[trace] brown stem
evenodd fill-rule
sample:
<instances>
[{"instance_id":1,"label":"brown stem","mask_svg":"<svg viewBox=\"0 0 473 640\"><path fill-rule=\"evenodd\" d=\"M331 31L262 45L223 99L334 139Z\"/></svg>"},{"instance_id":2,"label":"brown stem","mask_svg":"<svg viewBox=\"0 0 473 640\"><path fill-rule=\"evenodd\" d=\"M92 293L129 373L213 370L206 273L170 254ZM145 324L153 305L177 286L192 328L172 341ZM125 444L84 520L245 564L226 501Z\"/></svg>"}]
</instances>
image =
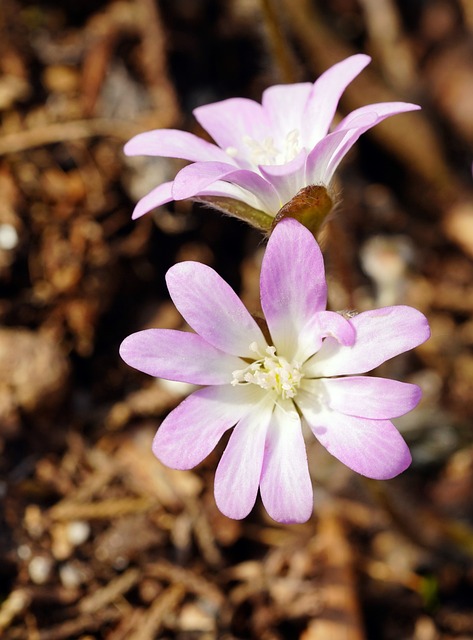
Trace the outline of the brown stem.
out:
<instances>
[{"instance_id":1,"label":"brown stem","mask_svg":"<svg viewBox=\"0 0 473 640\"><path fill-rule=\"evenodd\" d=\"M274 5L274 0L261 0L262 13L266 28L272 53L282 79L284 83L291 83L296 81L299 75L296 68L296 61L289 48L286 36L281 28L281 21L275 6Z\"/></svg>"}]
</instances>

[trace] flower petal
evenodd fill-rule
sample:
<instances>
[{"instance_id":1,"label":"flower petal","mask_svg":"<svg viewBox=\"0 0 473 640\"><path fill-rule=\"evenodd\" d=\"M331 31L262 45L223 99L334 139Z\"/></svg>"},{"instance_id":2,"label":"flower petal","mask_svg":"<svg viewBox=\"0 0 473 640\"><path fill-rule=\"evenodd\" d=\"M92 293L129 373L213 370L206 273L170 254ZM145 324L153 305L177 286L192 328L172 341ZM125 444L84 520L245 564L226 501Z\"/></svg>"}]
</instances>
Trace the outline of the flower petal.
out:
<instances>
[{"instance_id":1,"label":"flower petal","mask_svg":"<svg viewBox=\"0 0 473 640\"><path fill-rule=\"evenodd\" d=\"M127 364L143 372L155 377L201 385L213 385L230 384L232 380L232 371L244 368L247 364L235 356L224 353L212 346L197 334L180 331L161 329L149 329L132 334L123 341L120 348L120 355Z\"/></svg>"},{"instance_id":2,"label":"flower petal","mask_svg":"<svg viewBox=\"0 0 473 640\"><path fill-rule=\"evenodd\" d=\"M287 135L295 130L300 131L302 122L302 115L313 85L309 82L284 85L275 85L268 88L263 92L262 101L262 106L268 117L269 125L276 142L276 147L285 144Z\"/></svg>"},{"instance_id":3,"label":"flower petal","mask_svg":"<svg viewBox=\"0 0 473 640\"><path fill-rule=\"evenodd\" d=\"M337 127L334 132L328 135L317 144L308 155L306 166L306 179L308 183L319 184L329 184L340 163L361 135L390 116L419 109L418 105L400 102L388 102L369 105L355 110L348 115Z\"/></svg>"},{"instance_id":4,"label":"flower petal","mask_svg":"<svg viewBox=\"0 0 473 640\"><path fill-rule=\"evenodd\" d=\"M326 307L327 293L322 254L312 234L296 220L288 218L277 224L269 240L261 268L261 301L263 310L273 342L277 349L278 355L283 356L289 360L297 359L299 351L304 348L307 341L312 342L313 336L310 327L314 314Z\"/></svg>"},{"instance_id":5,"label":"flower petal","mask_svg":"<svg viewBox=\"0 0 473 640\"><path fill-rule=\"evenodd\" d=\"M312 365L324 341L327 337L335 339L339 344L350 346L355 342L356 336L355 330L348 320L338 313L329 311L321 311L314 314L312 319L308 323L305 328L304 332L300 332L299 339L298 349L294 359L298 362L303 364L302 372L305 378L317 377L312 375Z\"/></svg>"},{"instance_id":6,"label":"flower petal","mask_svg":"<svg viewBox=\"0 0 473 640\"><path fill-rule=\"evenodd\" d=\"M305 148L310 149L327 134L337 108L338 103L342 94L346 88L353 80L370 62L370 57L363 54L356 54L334 65L323 73L314 84L302 117L302 141Z\"/></svg>"},{"instance_id":7,"label":"flower petal","mask_svg":"<svg viewBox=\"0 0 473 640\"><path fill-rule=\"evenodd\" d=\"M387 118L401 113L421 109L418 105L400 102L390 102L384 103L374 104L359 108L348 115L340 124L336 131L349 129L349 134L344 141L333 155L328 165L326 179L331 180L339 164L361 135ZM368 119L366 123L362 123L364 119Z\"/></svg>"},{"instance_id":8,"label":"flower petal","mask_svg":"<svg viewBox=\"0 0 473 640\"><path fill-rule=\"evenodd\" d=\"M423 314L412 307L404 306L394 306L363 312L350 319L350 323L354 326L356 333L356 340L352 346L343 346L332 338L327 338L319 352L310 360L310 377L326 377L364 373L373 369L392 357L414 348L426 341L430 335L430 331L427 320Z\"/></svg>"},{"instance_id":9,"label":"flower petal","mask_svg":"<svg viewBox=\"0 0 473 640\"><path fill-rule=\"evenodd\" d=\"M178 200L184 199L194 196L216 181L219 180L235 170L234 166L228 163L216 162L196 162L185 167L178 172L174 181L173 188L173 197Z\"/></svg>"},{"instance_id":10,"label":"flower petal","mask_svg":"<svg viewBox=\"0 0 473 640\"><path fill-rule=\"evenodd\" d=\"M381 103L375 103L358 108L348 114L338 125L335 129L335 131L351 129L358 119L367 115L374 114L376 118L376 124L377 124L388 117L410 111L421 110L420 106L412 103L400 102L385 102Z\"/></svg>"},{"instance_id":11,"label":"flower petal","mask_svg":"<svg viewBox=\"0 0 473 640\"><path fill-rule=\"evenodd\" d=\"M193 112L197 120L223 150L231 149L237 151L231 154L239 165L243 159L245 167L248 163L250 149L243 139L248 138L260 141L271 135L267 116L260 104L252 100L244 98L231 98L226 100L196 108Z\"/></svg>"},{"instance_id":12,"label":"flower petal","mask_svg":"<svg viewBox=\"0 0 473 640\"><path fill-rule=\"evenodd\" d=\"M305 185L305 167L307 154L305 150L301 150L293 160L281 165L260 165L259 169L264 178L273 185L277 191L279 198L279 205L278 209L291 200Z\"/></svg>"},{"instance_id":13,"label":"flower petal","mask_svg":"<svg viewBox=\"0 0 473 640\"><path fill-rule=\"evenodd\" d=\"M154 439L152 449L157 458L169 467L182 470L192 468L204 460L215 447L226 430L232 427L245 415L253 410L253 402L257 401L257 392L262 390L247 386L235 387L227 385L215 387L207 387L197 390L189 396L168 415L159 428Z\"/></svg>"},{"instance_id":14,"label":"flower petal","mask_svg":"<svg viewBox=\"0 0 473 640\"><path fill-rule=\"evenodd\" d=\"M259 405L254 407L251 413L242 418L233 431L216 471L214 488L216 503L221 512L230 517L236 519L244 518L252 509L256 500L263 462L267 430L272 417L273 403L266 395Z\"/></svg>"},{"instance_id":15,"label":"flower petal","mask_svg":"<svg viewBox=\"0 0 473 640\"><path fill-rule=\"evenodd\" d=\"M189 132L171 129L159 129L139 134L135 136L125 145L124 151L127 156L141 155L180 158L185 160L194 161L211 161L232 162L231 158L221 149L215 145Z\"/></svg>"},{"instance_id":16,"label":"flower petal","mask_svg":"<svg viewBox=\"0 0 473 640\"><path fill-rule=\"evenodd\" d=\"M328 337L333 338L342 345L349 346L353 345L356 339L356 332L349 320L339 313L330 311L322 311L314 315L311 326L314 336L313 347L318 351L322 344L323 339Z\"/></svg>"},{"instance_id":17,"label":"flower petal","mask_svg":"<svg viewBox=\"0 0 473 640\"><path fill-rule=\"evenodd\" d=\"M262 501L268 513L274 520L284 523L302 523L309 519L313 509L313 490L308 468L306 449L300 419L292 404L287 402L288 408L276 406L267 435L263 466L260 487Z\"/></svg>"},{"instance_id":18,"label":"flower petal","mask_svg":"<svg viewBox=\"0 0 473 640\"><path fill-rule=\"evenodd\" d=\"M196 197L205 199L205 196L212 196L232 198L241 201L258 210L265 211L265 205L255 194L232 183L219 180L213 183L207 188L199 192L199 193Z\"/></svg>"},{"instance_id":19,"label":"flower petal","mask_svg":"<svg viewBox=\"0 0 473 640\"><path fill-rule=\"evenodd\" d=\"M172 187L173 181L163 183L154 189L149 193L138 201L132 215L132 219L136 219L156 208L173 200Z\"/></svg>"},{"instance_id":20,"label":"flower petal","mask_svg":"<svg viewBox=\"0 0 473 640\"><path fill-rule=\"evenodd\" d=\"M281 205L278 195L274 187L256 172L244 169L236 169L232 165L216 162L203 162L189 165L183 168L176 176L173 186L173 197L178 200L196 196L208 191L215 181L227 180L253 193L264 205L264 210L271 210L275 216Z\"/></svg>"},{"instance_id":21,"label":"flower petal","mask_svg":"<svg viewBox=\"0 0 473 640\"><path fill-rule=\"evenodd\" d=\"M378 420L396 418L412 410L418 403L422 394L421 388L416 385L388 379L365 376L357 377L327 378L305 381L304 389L312 389L318 393L322 393L330 409L348 415Z\"/></svg>"},{"instance_id":22,"label":"flower petal","mask_svg":"<svg viewBox=\"0 0 473 640\"><path fill-rule=\"evenodd\" d=\"M387 420L373 420L345 415L320 406L311 394L300 391L297 397L299 407L305 420L320 443L334 456L354 471L370 478L379 479L390 479L405 470L411 462L411 455L405 442L393 424Z\"/></svg>"},{"instance_id":23,"label":"flower petal","mask_svg":"<svg viewBox=\"0 0 473 640\"><path fill-rule=\"evenodd\" d=\"M254 359L254 353L248 348L251 343L255 342L265 351L266 342L257 324L234 291L213 269L203 264L190 261L175 264L167 271L166 280L171 297L175 305L189 325L210 344L226 353Z\"/></svg>"},{"instance_id":24,"label":"flower petal","mask_svg":"<svg viewBox=\"0 0 473 640\"><path fill-rule=\"evenodd\" d=\"M357 120L352 121L352 128L339 130L329 134L320 140L310 152L307 157L306 164L306 182L309 184L321 184L328 185L332 179L335 169L349 150L364 131L376 124L376 116L373 112L358 116Z\"/></svg>"}]
</instances>

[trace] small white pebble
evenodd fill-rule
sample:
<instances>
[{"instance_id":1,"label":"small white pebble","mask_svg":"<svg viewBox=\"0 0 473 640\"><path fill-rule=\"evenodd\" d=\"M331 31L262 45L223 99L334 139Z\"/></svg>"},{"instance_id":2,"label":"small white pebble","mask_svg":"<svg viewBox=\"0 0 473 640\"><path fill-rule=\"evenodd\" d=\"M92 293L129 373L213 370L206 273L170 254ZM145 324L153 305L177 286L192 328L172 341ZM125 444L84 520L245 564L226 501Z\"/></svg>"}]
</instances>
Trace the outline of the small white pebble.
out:
<instances>
[{"instance_id":1,"label":"small white pebble","mask_svg":"<svg viewBox=\"0 0 473 640\"><path fill-rule=\"evenodd\" d=\"M74 546L78 546L85 542L88 538L90 534L90 526L87 522L83 521L74 521L69 523L67 529L67 537L69 542Z\"/></svg>"},{"instance_id":2,"label":"small white pebble","mask_svg":"<svg viewBox=\"0 0 473 640\"><path fill-rule=\"evenodd\" d=\"M31 561L28 567L28 571L31 579L35 584L40 585L46 583L50 577L53 565L53 562L51 558L42 556L35 556Z\"/></svg>"},{"instance_id":3,"label":"small white pebble","mask_svg":"<svg viewBox=\"0 0 473 640\"><path fill-rule=\"evenodd\" d=\"M7 250L11 250L15 248L18 244L19 238L17 231L13 225L6 223L2 223L4 224L0 224L0 249Z\"/></svg>"},{"instance_id":4,"label":"small white pebble","mask_svg":"<svg viewBox=\"0 0 473 640\"><path fill-rule=\"evenodd\" d=\"M215 632L215 623L213 617L197 604L193 603L186 603L182 608L179 618L179 626L181 631L198 632Z\"/></svg>"},{"instance_id":5,"label":"small white pebble","mask_svg":"<svg viewBox=\"0 0 473 640\"><path fill-rule=\"evenodd\" d=\"M20 559L26 561L24 560L28 560L31 558L32 554L31 548L26 544L21 544L17 549L17 554Z\"/></svg>"},{"instance_id":6,"label":"small white pebble","mask_svg":"<svg viewBox=\"0 0 473 640\"><path fill-rule=\"evenodd\" d=\"M414 261L415 255L409 239L405 236L387 236L377 235L367 240L361 248L360 257L363 270L375 283L377 291L376 303L380 306L390 306L402 302L406 281L406 275L408 267Z\"/></svg>"},{"instance_id":7,"label":"small white pebble","mask_svg":"<svg viewBox=\"0 0 473 640\"><path fill-rule=\"evenodd\" d=\"M60 567L59 571L59 575L62 585L66 588L72 589L79 587L83 580L83 575L77 568L70 564L66 563Z\"/></svg>"}]
</instances>

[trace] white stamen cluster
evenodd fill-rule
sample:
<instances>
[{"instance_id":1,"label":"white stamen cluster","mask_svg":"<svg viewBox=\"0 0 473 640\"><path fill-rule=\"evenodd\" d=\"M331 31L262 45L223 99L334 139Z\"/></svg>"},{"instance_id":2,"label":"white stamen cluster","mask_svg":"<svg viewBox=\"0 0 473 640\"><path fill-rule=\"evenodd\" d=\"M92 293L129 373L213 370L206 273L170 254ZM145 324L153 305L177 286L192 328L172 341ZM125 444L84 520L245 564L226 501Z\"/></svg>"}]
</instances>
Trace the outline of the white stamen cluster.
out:
<instances>
[{"instance_id":1,"label":"white stamen cluster","mask_svg":"<svg viewBox=\"0 0 473 640\"><path fill-rule=\"evenodd\" d=\"M276 355L276 348L273 346L268 346L263 354L260 352L256 343L250 344L250 350L256 353L260 357L244 369L233 371L233 379L231 383L234 386L241 384L255 384L259 386L263 389L275 391L284 399L294 398L303 376L298 363L289 363L285 358Z\"/></svg>"},{"instance_id":2,"label":"white stamen cluster","mask_svg":"<svg viewBox=\"0 0 473 640\"><path fill-rule=\"evenodd\" d=\"M299 140L299 131L295 128L287 134L281 150L281 148L276 147L275 143L272 137L268 137L261 141L257 141L248 136L243 136L243 142L249 149L251 162L256 165L281 165L290 162L298 153L300 149ZM233 148L229 148L225 151L232 156Z\"/></svg>"}]
</instances>

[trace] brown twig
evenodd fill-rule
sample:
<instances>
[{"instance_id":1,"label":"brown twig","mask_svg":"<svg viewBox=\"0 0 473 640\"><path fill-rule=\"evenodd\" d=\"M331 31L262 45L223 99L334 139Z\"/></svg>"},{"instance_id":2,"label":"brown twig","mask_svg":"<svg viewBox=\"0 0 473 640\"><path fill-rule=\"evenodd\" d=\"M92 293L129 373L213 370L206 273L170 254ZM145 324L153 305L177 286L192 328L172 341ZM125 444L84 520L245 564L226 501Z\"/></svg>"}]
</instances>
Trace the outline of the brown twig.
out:
<instances>
[{"instance_id":1,"label":"brown twig","mask_svg":"<svg viewBox=\"0 0 473 640\"><path fill-rule=\"evenodd\" d=\"M386 120L371 130L370 135L431 186L430 199L436 203L432 213L438 212L439 208L449 206L458 199L458 193L461 189L457 179L447 164L436 134L426 117L420 112L410 112L398 117ZM339 40L316 12L313 6L306 0L284 0L287 16L293 30L309 59L309 64L314 72L318 74L342 59L356 53L349 45ZM342 102L349 111L370 103L386 102L402 100L406 98L395 93L387 86L373 68L368 68L346 89Z\"/></svg>"},{"instance_id":2,"label":"brown twig","mask_svg":"<svg viewBox=\"0 0 473 640\"><path fill-rule=\"evenodd\" d=\"M151 509L157 503L147 497L126 497L124 498L112 498L92 503L84 504L71 501L64 501L54 506L49 510L48 515L52 520L78 520L101 519L109 519L119 517L124 515L145 512Z\"/></svg>"},{"instance_id":3,"label":"brown twig","mask_svg":"<svg viewBox=\"0 0 473 640\"><path fill-rule=\"evenodd\" d=\"M414 59L406 38L402 30L401 20L397 8L392 0L360 0L360 4L363 10L369 36L369 47L375 55L376 59L382 66L383 74L388 82L395 88L402 91L412 90L416 81Z\"/></svg>"},{"instance_id":4,"label":"brown twig","mask_svg":"<svg viewBox=\"0 0 473 640\"><path fill-rule=\"evenodd\" d=\"M155 601L147 611L143 613L141 617L137 622L134 632L130 634L129 640L153 640L158 637L165 616L175 609L185 596L185 588L179 584L175 584L166 589Z\"/></svg>"},{"instance_id":5,"label":"brown twig","mask_svg":"<svg viewBox=\"0 0 473 640\"><path fill-rule=\"evenodd\" d=\"M163 560L156 562L156 563L145 565L144 570L145 575L162 580L182 584L189 591L212 602L215 606L221 606L224 600L224 596L216 586L203 577L188 569L176 566Z\"/></svg>"},{"instance_id":6,"label":"brown twig","mask_svg":"<svg viewBox=\"0 0 473 640\"><path fill-rule=\"evenodd\" d=\"M93 614L116 601L120 596L130 590L138 581L140 577L140 570L133 568L113 579L104 587L93 592L82 599L79 604L79 611L84 614Z\"/></svg>"},{"instance_id":7,"label":"brown twig","mask_svg":"<svg viewBox=\"0 0 473 640\"><path fill-rule=\"evenodd\" d=\"M18 589L11 592L3 602L0 608L0 632L5 631L13 621L15 617L25 612L29 605L31 599L28 593L25 589Z\"/></svg>"},{"instance_id":8,"label":"brown twig","mask_svg":"<svg viewBox=\"0 0 473 640\"><path fill-rule=\"evenodd\" d=\"M322 601L322 612L320 616L312 620L304 634L301 636L301 640L347 640L364 640L365 636L363 629L357 596L357 589L354 571L354 559L352 550L339 517L333 509L326 507L320 511L317 541L325 559L322 584L320 594Z\"/></svg>"},{"instance_id":9,"label":"brown twig","mask_svg":"<svg viewBox=\"0 0 473 640\"><path fill-rule=\"evenodd\" d=\"M166 40L159 11L158 4L153 0L139 0L138 4L141 6L140 30L142 35L142 64L146 79L150 89L150 93L156 108L171 115L177 120L179 115L179 108L178 101L174 86L169 78L167 66Z\"/></svg>"},{"instance_id":10,"label":"brown twig","mask_svg":"<svg viewBox=\"0 0 473 640\"><path fill-rule=\"evenodd\" d=\"M151 99L157 111L172 125L179 117L179 108L175 89L168 75L165 37L157 5L151 0L139 0L135 2L117 2L109 4L104 11L94 16L87 26L89 44L83 67L83 103L84 111L88 116L93 113L117 43L121 35L132 33L141 37L141 65Z\"/></svg>"},{"instance_id":11,"label":"brown twig","mask_svg":"<svg viewBox=\"0 0 473 640\"><path fill-rule=\"evenodd\" d=\"M262 13L271 50L282 80L285 83L295 82L298 78L295 58L290 49L287 38L286 38L281 25L281 18L273 0L260 0Z\"/></svg>"},{"instance_id":12,"label":"brown twig","mask_svg":"<svg viewBox=\"0 0 473 640\"><path fill-rule=\"evenodd\" d=\"M93 137L110 137L125 141L141 131L144 127L123 120L99 119L81 120L50 124L41 127L19 131L0 136L0 156L16 153L34 148L57 143Z\"/></svg>"}]
</instances>

